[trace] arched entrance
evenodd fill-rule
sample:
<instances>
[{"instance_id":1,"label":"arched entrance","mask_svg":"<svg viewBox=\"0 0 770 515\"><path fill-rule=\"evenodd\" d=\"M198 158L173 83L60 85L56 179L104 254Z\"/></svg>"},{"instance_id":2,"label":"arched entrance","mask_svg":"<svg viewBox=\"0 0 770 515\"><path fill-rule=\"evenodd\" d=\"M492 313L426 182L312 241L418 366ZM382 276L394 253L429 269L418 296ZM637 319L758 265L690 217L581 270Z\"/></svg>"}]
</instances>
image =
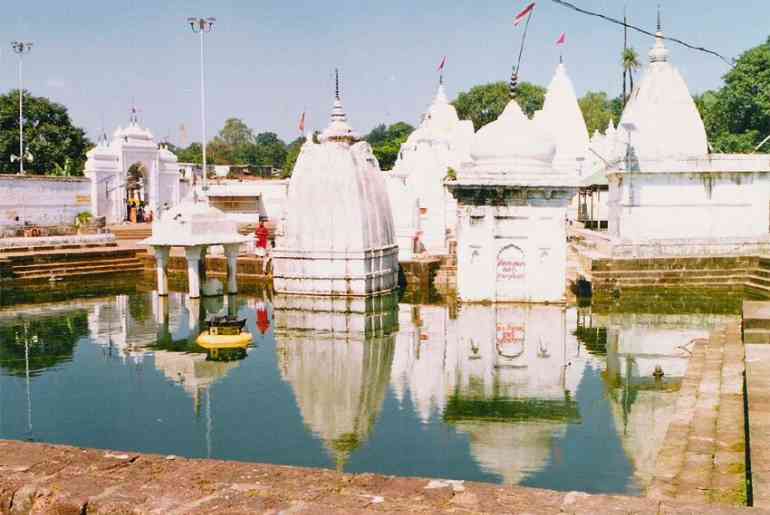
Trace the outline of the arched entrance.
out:
<instances>
[{"instance_id":1,"label":"arched entrance","mask_svg":"<svg viewBox=\"0 0 770 515\"><path fill-rule=\"evenodd\" d=\"M501 249L497 256L496 271L496 299L498 302L515 301L526 301L528 298L527 283L527 269L525 255L523 251L518 247L514 245L510 245Z\"/></svg>"},{"instance_id":2,"label":"arched entrance","mask_svg":"<svg viewBox=\"0 0 770 515\"><path fill-rule=\"evenodd\" d=\"M147 190L147 179L148 175L145 166L141 163L134 163L128 169L126 175L126 183L125 188L126 196L125 200L126 204L126 220L135 223L144 223L148 199Z\"/></svg>"}]
</instances>

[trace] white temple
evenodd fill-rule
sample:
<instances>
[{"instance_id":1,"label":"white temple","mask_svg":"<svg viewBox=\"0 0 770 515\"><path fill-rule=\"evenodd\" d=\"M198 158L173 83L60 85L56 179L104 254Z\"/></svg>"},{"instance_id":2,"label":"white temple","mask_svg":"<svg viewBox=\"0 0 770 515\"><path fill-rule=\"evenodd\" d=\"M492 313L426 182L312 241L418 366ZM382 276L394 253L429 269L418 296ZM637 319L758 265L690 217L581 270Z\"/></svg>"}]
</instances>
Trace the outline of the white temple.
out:
<instances>
[{"instance_id":1,"label":"white temple","mask_svg":"<svg viewBox=\"0 0 770 515\"><path fill-rule=\"evenodd\" d=\"M165 147L156 143L151 132L140 125L134 109L127 128L118 127L109 142L105 134L95 147L88 152L85 168L85 176L91 179L91 211L94 216L105 216L107 223L120 223L128 219L127 204L129 198L145 201L146 211L159 215L161 205L176 205L181 199L179 180L180 176L176 156Z\"/></svg>"},{"instance_id":2,"label":"white temple","mask_svg":"<svg viewBox=\"0 0 770 515\"><path fill-rule=\"evenodd\" d=\"M459 202L457 235L458 293L462 301L519 302L559 302L564 300L566 260L566 211L576 188L578 174L553 167L557 149L556 140L537 123L527 118L516 101L512 99L497 120L481 128L474 137L471 149L471 159L461 166L456 180L446 183Z\"/></svg>"},{"instance_id":3,"label":"white temple","mask_svg":"<svg viewBox=\"0 0 770 515\"><path fill-rule=\"evenodd\" d=\"M556 147L556 152L553 163L554 168L568 174L585 175L588 169L584 167L587 156L589 141L589 136L585 121L572 82L567 73L564 63L558 63L555 73L546 91L544 103L542 110L536 112L533 118L534 122L553 137Z\"/></svg>"},{"instance_id":4,"label":"white temple","mask_svg":"<svg viewBox=\"0 0 770 515\"><path fill-rule=\"evenodd\" d=\"M456 201L443 185L450 169L456 170L470 157L470 147L474 132L472 122L468 120L460 120L454 107L450 103L441 83L437 92L418 127L402 146L394 168L387 176L388 191L393 209L401 260L410 260L413 252L424 250L433 255L442 255L448 252L448 238L454 235L456 224Z\"/></svg>"},{"instance_id":5,"label":"white temple","mask_svg":"<svg viewBox=\"0 0 770 515\"><path fill-rule=\"evenodd\" d=\"M704 125L683 78L670 61L660 29L641 80L632 93L614 137L614 144L607 171L609 183L609 235L612 239L614 257L649 257L714 255L723 254L736 255L770 251L768 230L770 187L770 156L758 154L710 154Z\"/></svg>"},{"instance_id":6,"label":"white temple","mask_svg":"<svg viewBox=\"0 0 770 515\"><path fill-rule=\"evenodd\" d=\"M274 289L280 293L315 295L367 295L394 290L398 281L398 250L395 240L393 218L382 174L369 144L362 141L349 125L337 90L330 125L321 133L319 144L309 138L303 146L290 181L287 205L287 216L283 238L278 239L273 255Z\"/></svg>"}]
</instances>

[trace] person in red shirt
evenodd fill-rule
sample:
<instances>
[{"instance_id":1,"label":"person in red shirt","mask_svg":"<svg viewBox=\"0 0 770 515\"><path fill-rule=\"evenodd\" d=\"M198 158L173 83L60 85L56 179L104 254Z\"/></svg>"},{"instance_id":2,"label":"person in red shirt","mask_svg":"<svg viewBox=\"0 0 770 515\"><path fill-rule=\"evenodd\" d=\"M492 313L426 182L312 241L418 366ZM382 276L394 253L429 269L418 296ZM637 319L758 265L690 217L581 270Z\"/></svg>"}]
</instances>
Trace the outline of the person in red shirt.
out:
<instances>
[{"instance_id":1,"label":"person in red shirt","mask_svg":"<svg viewBox=\"0 0 770 515\"><path fill-rule=\"evenodd\" d=\"M268 244L269 232L268 228L264 226L264 221L260 220L259 226L257 228L255 232L256 238L256 242L257 254L261 256L265 256L267 251Z\"/></svg>"}]
</instances>

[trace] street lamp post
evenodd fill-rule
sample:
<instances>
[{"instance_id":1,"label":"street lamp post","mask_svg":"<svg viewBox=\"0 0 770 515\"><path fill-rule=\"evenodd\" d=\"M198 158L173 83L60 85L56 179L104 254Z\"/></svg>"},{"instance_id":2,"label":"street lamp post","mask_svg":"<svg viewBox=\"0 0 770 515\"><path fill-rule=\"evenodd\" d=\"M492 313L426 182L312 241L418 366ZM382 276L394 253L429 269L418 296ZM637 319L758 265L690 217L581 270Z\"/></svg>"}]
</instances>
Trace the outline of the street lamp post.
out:
<instances>
[{"instance_id":1,"label":"street lamp post","mask_svg":"<svg viewBox=\"0 0 770 515\"><path fill-rule=\"evenodd\" d=\"M27 42L13 41L11 45L14 52L19 55L19 64L18 68L19 82L19 132L20 138L18 162L19 160L19 174L24 176L24 162L25 156L23 138L23 79L22 70L23 56L31 51L33 44L32 42Z\"/></svg>"},{"instance_id":2,"label":"street lamp post","mask_svg":"<svg viewBox=\"0 0 770 515\"><path fill-rule=\"evenodd\" d=\"M201 99L202 145L202 162L203 184L202 188L204 192L208 190L207 169L206 136L205 95L205 75L204 52L204 35L213 30L216 19L212 17L202 18L190 17L188 22L193 32L200 34L200 55L201 73L200 72Z\"/></svg>"}]
</instances>

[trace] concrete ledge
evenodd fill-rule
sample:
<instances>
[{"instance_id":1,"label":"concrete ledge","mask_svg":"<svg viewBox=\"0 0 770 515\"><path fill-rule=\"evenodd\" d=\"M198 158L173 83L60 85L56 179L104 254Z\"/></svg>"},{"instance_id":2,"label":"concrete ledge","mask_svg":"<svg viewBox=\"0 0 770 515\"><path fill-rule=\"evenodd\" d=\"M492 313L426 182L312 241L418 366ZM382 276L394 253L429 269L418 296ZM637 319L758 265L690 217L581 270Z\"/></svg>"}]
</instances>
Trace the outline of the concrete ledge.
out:
<instances>
[{"instance_id":1,"label":"concrete ledge","mask_svg":"<svg viewBox=\"0 0 770 515\"><path fill-rule=\"evenodd\" d=\"M396 513L558 513L689 514L698 513L767 515L765 510L695 505L619 496L601 496L486 484L407 478L369 474L349 475L323 469L310 469L260 464L188 459L0 440L0 513L130 513L134 514L157 513L173 514L204 513L360 513L373 512Z\"/></svg>"}]
</instances>

